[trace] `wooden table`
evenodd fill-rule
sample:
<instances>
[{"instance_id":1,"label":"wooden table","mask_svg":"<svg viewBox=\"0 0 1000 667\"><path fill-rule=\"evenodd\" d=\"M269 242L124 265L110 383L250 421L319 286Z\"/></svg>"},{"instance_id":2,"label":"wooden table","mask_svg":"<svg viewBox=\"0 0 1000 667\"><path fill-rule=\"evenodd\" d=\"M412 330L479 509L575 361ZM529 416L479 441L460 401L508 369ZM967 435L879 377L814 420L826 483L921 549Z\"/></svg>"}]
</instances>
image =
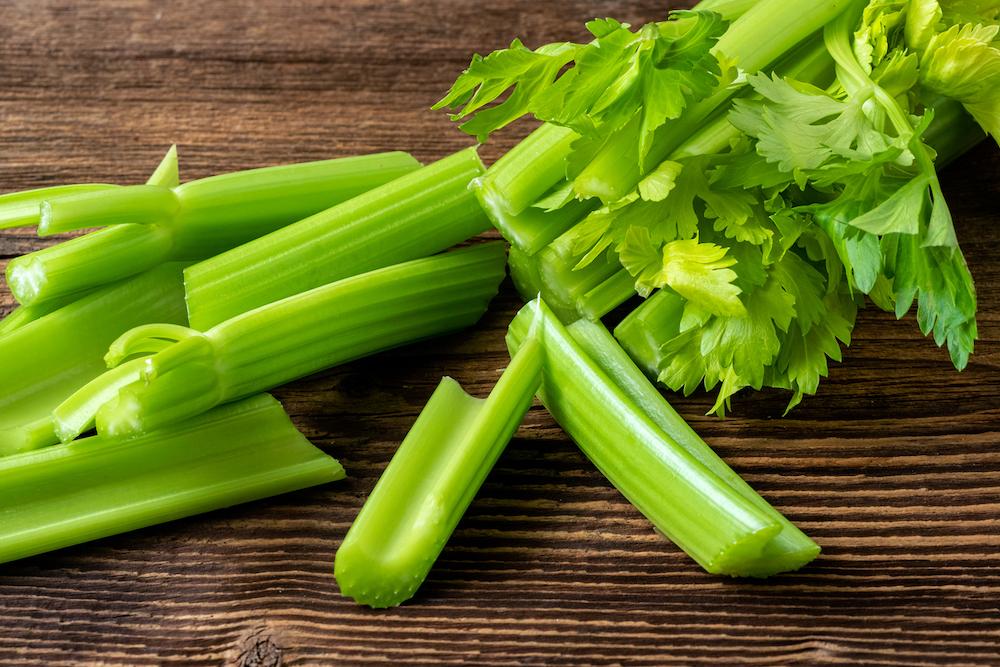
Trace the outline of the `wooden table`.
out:
<instances>
[{"instance_id":1,"label":"wooden table","mask_svg":"<svg viewBox=\"0 0 1000 667\"><path fill-rule=\"evenodd\" d=\"M339 596L332 574L333 553L374 482L442 374L452 375L474 393L485 395L507 360L501 333L520 302L509 284L476 330L353 363L277 391L297 423L314 442L342 460L351 477L342 482L0 566L0 662L31 664L290 664L431 663L1000 665L1000 344L1000 162L996 148L984 144L943 175L960 236L980 291L980 343L968 369L960 375L914 325L869 309L862 313L853 345L814 398L780 420L786 396L771 392L738 398L733 416L724 421L702 416L711 404L707 396L672 397L676 406L739 472L822 545L825 553L804 571L765 582L726 580L705 574L653 529L588 463L541 408L535 406L414 601L396 610L373 612ZM141 182L173 141L179 145L184 179L243 168L400 148L429 161L471 143L441 114L427 110L475 51L497 49L519 34L530 43L581 38L584 19L610 14L637 24L662 15L664 3L427 0L202 2L6 0L0 2L0 190L82 181ZM24 231L0 236L0 260L46 245ZM514 144L515 131L483 149L489 161ZM0 292L0 312L12 307L6 290Z\"/></svg>"}]
</instances>

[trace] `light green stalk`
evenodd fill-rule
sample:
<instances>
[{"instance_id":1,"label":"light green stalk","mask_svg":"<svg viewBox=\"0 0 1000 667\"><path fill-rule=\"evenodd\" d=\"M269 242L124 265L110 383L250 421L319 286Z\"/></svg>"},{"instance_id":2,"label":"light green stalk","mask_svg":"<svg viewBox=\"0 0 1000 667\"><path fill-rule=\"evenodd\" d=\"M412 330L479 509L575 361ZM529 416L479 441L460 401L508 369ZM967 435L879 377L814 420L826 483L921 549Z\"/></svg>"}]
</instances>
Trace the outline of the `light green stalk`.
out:
<instances>
[{"instance_id":1,"label":"light green stalk","mask_svg":"<svg viewBox=\"0 0 1000 667\"><path fill-rule=\"evenodd\" d=\"M99 434L115 436L149 432L228 402L375 352L470 326L482 316L504 277L504 245L498 241L369 272L302 293L232 318L202 333L181 327L147 326L125 334L111 347L107 362L113 366L137 354L156 352L162 340L174 342L146 359L141 380L119 390L115 399L101 406L95 418ZM95 402L79 392L72 401L79 411L59 409L68 424L86 424L92 419ZM104 394L115 380L92 384L93 391Z\"/></svg>"},{"instance_id":2,"label":"light green stalk","mask_svg":"<svg viewBox=\"0 0 1000 667\"><path fill-rule=\"evenodd\" d=\"M484 170L475 149L471 147L276 232L190 267L184 274L191 326L204 330L234 316L300 292L367 271L433 254L486 230L490 224L467 186Z\"/></svg>"},{"instance_id":3,"label":"light green stalk","mask_svg":"<svg viewBox=\"0 0 1000 667\"><path fill-rule=\"evenodd\" d=\"M92 438L0 459L0 563L168 521L341 479L345 476L340 464L311 445L295 428L277 401L264 394L213 410L188 421L173 424L160 431L131 439Z\"/></svg>"},{"instance_id":4,"label":"light green stalk","mask_svg":"<svg viewBox=\"0 0 1000 667\"><path fill-rule=\"evenodd\" d=\"M53 409L83 385L101 375L106 368L103 359L109 345L122 334L136 326L152 322L186 323L181 276L182 265L170 263L119 283L107 286L0 337L0 443L0 456L52 444L58 441L50 415Z\"/></svg>"},{"instance_id":5,"label":"light green stalk","mask_svg":"<svg viewBox=\"0 0 1000 667\"><path fill-rule=\"evenodd\" d=\"M693 435L678 427L679 416L666 412L636 368L629 366L606 331L598 331L599 324L582 323L567 330L540 299L526 305L510 325L507 340L512 353L520 347L536 318L541 317L545 356L542 386L539 396L556 420L604 475L659 529L709 572L737 576L764 576L801 566L819 552L804 536L793 541L798 550L769 552L787 527L780 514L733 479L734 475Z\"/></svg>"},{"instance_id":6,"label":"light green stalk","mask_svg":"<svg viewBox=\"0 0 1000 667\"><path fill-rule=\"evenodd\" d=\"M203 259L251 240L418 169L419 163L406 153L395 152L273 167L219 175L174 187L168 183L177 173L166 166L155 175L164 183L124 187L65 196L42 203L38 234L43 235L91 227L110 225L98 231L13 259L7 267L7 280L17 301L27 305L76 293L140 272L168 259L191 261Z\"/></svg>"},{"instance_id":7,"label":"light green stalk","mask_svg":"<svg viewBox=\"0 0 1000 667\"><path fill-rule=\"evenodd\" d=\"M442 380L372 491L336 554L335 575L342 593L362 604L380 608L399 605L415 594L528 410L541 378L543 352L540 337L530 333L487 399L477 399L465 393L457 382L447 377Z\"/></svg>"},{"instance_id":8,"label":"light green stalk","mask_svg":"<svg viewBox=\"0 0 1000 667\"><path fill-rule=\"evenodd\" d=\"M781 526L781 530L763 549L758 560L744 564L745 574L752 576L768 576L782 572L798 569L814 559L820 552L819 546L755 492L738 474L734 472L684 420L649 381L602 324L584 320L579 320L568 327L569 334L581 348L632 401L639 411L646 415L678 444L719 478L755 506L770 515L773 520Z\"/></svg>"}]
</instances>

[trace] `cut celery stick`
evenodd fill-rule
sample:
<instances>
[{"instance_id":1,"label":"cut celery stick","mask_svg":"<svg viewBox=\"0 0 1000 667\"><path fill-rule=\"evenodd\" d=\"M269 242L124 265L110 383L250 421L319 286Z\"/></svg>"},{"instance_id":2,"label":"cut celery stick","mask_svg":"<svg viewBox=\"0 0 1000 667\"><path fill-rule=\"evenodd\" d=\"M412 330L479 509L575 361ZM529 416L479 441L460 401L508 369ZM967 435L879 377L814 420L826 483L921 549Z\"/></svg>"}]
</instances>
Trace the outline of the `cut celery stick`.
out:
<instances>
[{"instance_id":1,"label":"cut celery stick","mask_svg":"<svg viewBox=\"0 0 1000 667\"><path fill-rule=\"evenodd\" d=\"M677 443L718 477L759 509L767 513L781 526L781 530L763 549L757 561L749 561L742 566L740 574L764 577L783 572L797 570L815 558L820 553L820 547L761 497L714 452L671 406L643 374L602 324L579 319L567 328L573 339L580 347L631 400L640 411L647 416Z\"/></svg>"},{"instance_id":2,"label":"cut celery stick","mask_svg":"<svg viewBox=\"0 0 1000 667\"><path fill-rule=\"evenodd\" d=\"M344 478L342 465L313 446L296 430L278 402L269 396L261 394L135 439L92 438L0 459L0 563L136 529Z\"/></svg>"},{"instance_id":3,"label":"cut celery stick","mask_svg":"<svg viewBox=\"0 0 1000 667\"><path fill-rule=\"evenodd\" d=\"M39 225L40 235L102 225L112 226L12 260L6 270L11 291L20 303L28 305L76 293L136 274L169 259L188 261L200 260L239 245L418 169L419 163L406 153L395 152L265 168L220 175L173 187L175 153L169 153L155 176L156 183L70 195L49 201Z\"/></svg>"},{"instance_id":4,"label":"cut celery stick","mask_svg":"<svg viewBox=\"0 0 1000 667\"><path fill-rule=\"evenodd\" d=\"M145 351L149 339L178 341L147 359L143 379L120 390L116 399L104 404L96 414L98 433L113 436L147 432L205 411L214 406L270 388L344 362L396 346L470 326L482 316L504 277L504 243L493 242L381 269L333 283L262 307L222 323L203 333L174 326L169 332L157 324L124 335L108 357L111 363ZM81 412L65 418L76 424L87 423L93 415L87 413L95 403L79 393L72 399ZM105 384L95 383L95 391L104 391Z\"/></svg>"},{"instance_id":5,"label":"cut celery stick","mask_svg":"<svg viewBox=\"0 0 1000 667\"><path fill-rule=\"evenodd\" d=\"M588 458L655 526L709 572L736 576L756 574L749 566L759 564L764 549L781 529L772 512L766 511L731 487L670 436L636 405L631 395L617 385L583 349L539 298L524 307L510 325L507 340L513 354L524 342L535 318L540 317L545 351L543 378L539 398Z\"/></svg>"},{"instance_id":6,"label":"cut celery stick","mask_svg":"<svg viewBox=\"0 0 1000 667\"><path fill-rule=\"evenodd\" d=\"M335 575L342 593L363 604L378 608L400 605L415 594L528 410L540 380L543 353L539 337L530 333L487 399L477 399L465 393L457 382L447 377L443 379L400 446L359 513L336 554Z\"/></svg>"},{"instance_id":7,"label":"cut celery stick","mask_svg":"<svg viewBox=\"0 0 1000 667\"><path fill-rule=\"evenodd\" d=\"M438 252L488 229L490 223L467 186L484 170L475 149L471 147L304 220L189 268L184 274L190 325L202 331L234 316L278 300L353 275Z\"/></svg>"},{"instance_id":8,"label":"cut celery stick","mask_svg":"<svg viewBox=\"0 0 1000 667\"><path fill-rule=\"evenodd\" d=\"M31 306L18 306L0 321L0 341L4 335L12 332L50 313L69 305L83 296L73 294Z\"/></svg>"},{"instance_id":9,"label":"cut celery stick","mask_svg":"<svg viewBox=\"0 0 1000 667\"><path fill-rule=\"evenodd\" d=\"M50 414L63 401L83 385L102 374L106 369L103 357L109 346L117 337L135 326L158 321L182 324L186 322L181 277L182 265L171 263L119 283L107 286L0 337L0 439L0 456L57 442Z\"/></svg>"}]
</instances>

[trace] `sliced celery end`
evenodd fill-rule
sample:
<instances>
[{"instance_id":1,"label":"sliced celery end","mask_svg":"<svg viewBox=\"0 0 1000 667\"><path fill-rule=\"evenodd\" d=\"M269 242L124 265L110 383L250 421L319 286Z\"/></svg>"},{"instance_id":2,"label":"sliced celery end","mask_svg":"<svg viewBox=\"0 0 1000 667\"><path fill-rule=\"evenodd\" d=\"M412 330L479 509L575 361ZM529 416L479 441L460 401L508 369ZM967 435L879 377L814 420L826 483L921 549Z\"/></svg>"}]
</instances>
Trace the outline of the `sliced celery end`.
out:
<instances>
[{"instance_id":1,"label":"sliced celery end","mask_svg":"<svg viewBox=\"0 0 1000 667\"><path fill-rule=\"evenodd\" d=\"M362 356L469 326L481 318L504 276L505 250L503 242L490 242L373 271L298 294L230 319L204 333L194 332L147 359L142 381L127 385L96 411L97 432L112 435L125 435L150 430L203 411L219 403L250 395ZM80 405L95 405L87 396L77 396ZM140 344L141 337L125 334L132 344Z\"/></svg>"},{"instance_id":2,"label":"sliced celery end","mask_svg":"<svg viewBox=\"0 0 1000 667\"><path fill-rule=\"evenodd\" d=\"M340 463L315 448L296 430L277 401L265 394L219 408L199 417L158 432L127 440L96 437L0 459L0 475L5 480L0 490L0 562L6 562L119 533L340 479L345 475Z\"/></svg>"},{"instance_id":3,"label":"sliced celery end","mask_svg":"<svg viewBox=\"0 0 1000 667\"><path fill-rule=\"evenodd\" d=\"M146 359L139 358L128 362L106 371L83 386L67 398L53 410L51 419L55 433L60 441L64 443L72 441L88 430L95 426L95 417L100 407L116 398L119 390L142 379L142 375L146 365Z\"/></svg>"},{"instance_id":4,"label":"sliced celery end","mask_svg":"<svg viewBox=\"0 0 1000 667\"><path fill-rule=\"evenodd\" d=\"M415 594L526 413L540 382L543 351L538 337L530 334L487 399L476 399L466 394L452 378L443 379L392 459L345 538L335 557L335 575L342 593L360 603L377 608L397 606Z\"/></svg>"},{"instance_id":5,"label":"sliced celery end","mask_svg":"<svg viewBox=\"0 0 1000 667\"><path fill-rule=\"evenodd\" d=\"M782 529L772 513L763 510L742 496L668 435L590 358L542 301L535 300L520 311L508 330L508 347L517 351L533 321L541 312L545 354L542 388L538 396L560 424L608 479L662 532L684 550L709 573L736 574L741 563L757 561L773 537Z\"/></svg>"},{"instance_id":6,"label":"sliced celery end","mask_svg":"<svg viewBox=\"0 0 1000 667\"><path fill-rule=\"evenodd\" d=\"M569 333L582 349L633 402L638 410L642 411L679 445L724 482L761 510L768 512L781 529L754 559L743 557L732 561L727 567L727 573L739 576L766 576L799 569L820 554L820 547L759 495L721 459L681 417L655 388L602 324L581 320L568 327Z\"/></svg>"},{"instance_id":7,"label":"sliced celery end","mask_svg":"<svg viewBox=\"0 0 1000 667\"><path fill-rule=\"evenodd\" d=\"M172 234L165 226L153 224L126 224L105 228L11 260L6 269L7 282L13 295L23 305L35 305L47 301L81 294L86 291L124 279L152 268L170 258L173 246Z\"/></svg>"},{"instance_id":8,"label":"sliced celery end","mask_svg":"<svg viewBox=\"0 0 1000 667\"><path fill-rule=\"evenodd\" d=\"M346 277L436 253L488 229L489 222L467 185L484 171L476 150L471 147L259 239L190 267L185 273L189 318L193 327L203 331L223 321L250 310Z\"/></svg>"},{"instance_id":9,"label":"sliced celery end","mask_svg":"<svg viewBox=\"0 0 1000 667\"><path fill-rule=\"evenodd\" d=\"M59 442L57 435L54 430L52 420L47 417L42 417L36 420L13 427L0 429L0 457L4 457L25 452L32 451L55 444Z\"/></svg>"}]
</instances>

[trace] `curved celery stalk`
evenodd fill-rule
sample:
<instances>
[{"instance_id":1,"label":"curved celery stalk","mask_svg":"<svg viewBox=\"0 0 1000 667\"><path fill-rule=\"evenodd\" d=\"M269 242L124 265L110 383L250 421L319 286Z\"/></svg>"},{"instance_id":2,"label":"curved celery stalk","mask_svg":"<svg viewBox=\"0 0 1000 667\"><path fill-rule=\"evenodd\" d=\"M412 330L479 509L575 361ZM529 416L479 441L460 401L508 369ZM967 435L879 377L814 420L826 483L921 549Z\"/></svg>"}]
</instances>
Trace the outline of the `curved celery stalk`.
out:
<instances>
[{"instance_id":1,"label":"curved celery stalk","mask_svg":"<svg viewBox=\"0 0 1000 667\"><path fill-rule=\"evenodd\" d=\"M204 330L234 316L275 301L356 274L435 253L486 230L490 224L468 188L470 182L482 173L482 164L474 148L468 148L339 205L189 268L184 274L191 327Z\"/></svg>"},{"instance_id":2,"label":"curved celery stalk","mask_svg":"<svg viewBox=\"0 0 1000 667\"><path fill-rule=\"evenodd\" d=\"M105 229L11 260L7 268L7 280L16 299L23 304L33 304L92 288L140 272L169 259L191 261L203 259L251 240L411 172L421 165L407 153L393 152L235 172L172 186L177 171L167 158L154 176L157 183L84 193L50 200L41 208L39 235L105 225Z\"/></svg>"},{"instance_id":3,"label":"curved celery stalk","mask_svg":"<svg viewBox=\"0 0 1000 667\"><path fill-rule=\"evenodd\" d=\"M766 545L756 561L749 561L741 566L741 574L764 577L779 573L798 569L814 559L820 553L820 547L761 497L710 448L670 405L642 373L602 324L579 319L567 328L573 339L580 347L631 400L639 411L646 415L677 443L713 473L759 509L769 514L782 528Z\"/></svg>"},{"instance_id":4,"label":"curved celery stalk","mask_svg":"<svg viewBox=\"0 0 1000 667\"><path fill-rule=\"evenodd\" d=\"M709 572L736 576L756 574L762 553L781 528L773 511L767 511L725 482L663 430L585 351L542 301L537 299L523 308L511 323L507 336L508 346L515 354L526 338L534 319L541 316L545 355L542 388L538 395L557 421L597 467L654 525Z\"/></svg>"},{"instance_id":5,"label":"curved celery stalk","mask_svg":"<svg viewBox=\"0 0 1000 667\"><path fill-rule=\"evenodd\" d=\"M399 605L414 595L523 418L540 383L543 352L538 335L529 335L487 399L477 399L465 393L456 381L444 377L392 459L347 534L335 557L335 575L342 593L360 603L379 608Z\"/></svg>"},{"instance_id":6,"label":"curved celery stalk","mask_svg":"<svg viewBox=\"0 0 1000 667\"><path fill-rule=\"evenodd\" d=\"M80 387L102 374L106 369L103 357L109 346L120 335L138 325L160 321L181 324L186 322L180 264L167 264L125 281L107 286L0 337L0 444L0 456L57 443L50 415L51 411Z\"/></svg>"},{"instance_id":7,"label":"curved celery stalk","mask_svg":"<svg viewBox=\"0 0 1000 667\"><path fill-rule=\"evenodd\" d=\"M265 394L215 409L203 415L144 436L128 440L97 437L0 459L0 563L172 520L344 478L342 465L310 444L294 427L277 401Z\"/></svg>"},{"instance_id":8,"label":"curved celery stalk","mask_svg":"<svg viewBox=\"0 0 1000 667\"><path fill-rule=\"evenodd\" d=\"M117 436L151 431L178 420L202 413L216 405L240 398L369 354L469 326L481 318L504 276L504 245L498 241L369 272L299 294L235 317L203 332L175 327L168 331L156 324L122 336L121 343L112 344L109 362L114 363L136 353L147 353L150 338L161 340L171 338L177 342L147 358L142 380L119 390L117 398L103 405L95 415L99 434ZM78 393L73 399L83 410L94 403ZM89 422L90 414L77 414L73 419L76 424Z\"/></svg>"}]
</instances>

